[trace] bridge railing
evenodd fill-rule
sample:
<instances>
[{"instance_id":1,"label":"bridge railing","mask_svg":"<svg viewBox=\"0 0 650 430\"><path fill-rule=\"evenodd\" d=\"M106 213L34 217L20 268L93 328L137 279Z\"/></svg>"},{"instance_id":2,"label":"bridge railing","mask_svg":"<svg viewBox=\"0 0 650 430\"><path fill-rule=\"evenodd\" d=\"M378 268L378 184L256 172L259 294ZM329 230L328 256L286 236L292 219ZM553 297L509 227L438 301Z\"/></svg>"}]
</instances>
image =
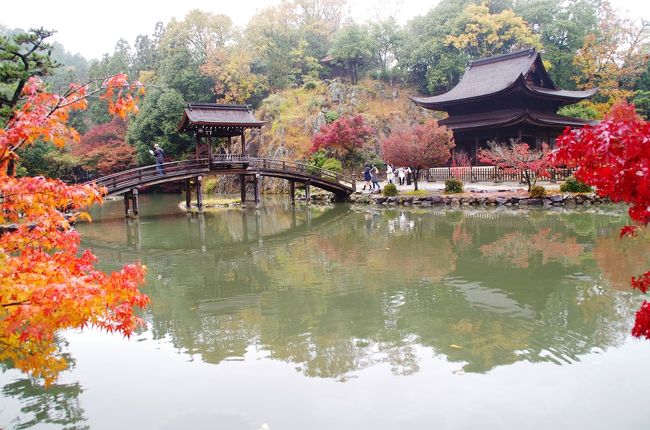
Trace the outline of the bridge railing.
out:
<instances>
[{"instance_id":1,"label":"bridge railing","mask_svg":"<svg viewBox=\"0 0 650 430\"><path fill-rule=\"evenodd\" d=\"M248 163L250 159L248 156L243 155L221 154L216 154L211 157L211 164L227 164L231 163L233 164Z\"/></svg>"},{"instance_id":2,"label":"bridge railing","mask_svg":"<svg viewBox=\"0 0 650 430\"><path fill-rule=\"evenodd\" d=\"M162 171L162 176L158 172L156 164L127 170L105 176L93 181L96 185L107 188L109 191L131 186L135 186L144 181L155 179L157 177L166 177L181 176L190 173L194 173L201 170L208 172L210 169L210 160L206 158L202 159L195 159L164 163L160 166Z\"/></svg>"},{"instance_id":3,"label":"bridge railing","mask_svg":"<svg viewBox=\"0 0 650 430\"><path fill-rule=\"evenodd\" d=\"M354 189L355 187L355 180L348 176L335 172L304 163L284 160L265 158L251 158L249 160L249 167L254 169L282 171L297 174L303 176L308 176L321 179L328 182L333 182Z\"/></svg>"},{"instance_id":4,"label":"bridge railing","mask_svg":"<svg viewBox=\"0 0 650 430\"><path fill-rule=\"evenodd\" d=\"M109 193L140 185L146 183L156 182L157 178L170 178L192 174L198 174L225 169L231 169L243 170L248 172L258 170L283 172L307 178L318 179L323 181L337 184L355 190L355 179L335 172L298 162L266 158L256 158L244 156L234 156L220 155L209 158L195 159L164 163L160 167L162 171L162 175L158 173L158 168L155 164L127 170L102 177L93 181L96 185L107 188Z\"/></svg>"}]
</instances>

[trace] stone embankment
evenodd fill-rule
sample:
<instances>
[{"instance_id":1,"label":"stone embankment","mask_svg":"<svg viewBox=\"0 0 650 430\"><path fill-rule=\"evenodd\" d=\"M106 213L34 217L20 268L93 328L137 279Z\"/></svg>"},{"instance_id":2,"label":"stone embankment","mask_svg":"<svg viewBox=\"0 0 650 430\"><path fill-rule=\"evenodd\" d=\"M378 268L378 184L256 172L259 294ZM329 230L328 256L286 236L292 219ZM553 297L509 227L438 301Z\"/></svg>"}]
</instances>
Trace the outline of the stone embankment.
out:
<instances>
[{"instance_id":1,"label":"stone embankment","mask_svg":"<svg viewBox=\"0 0 650 430\"><path fill-rule=\"evenodd\" d=\"M380 194L369 194L353 193L348 202L360 204L368 204L392 206L449 206L453 207L468 206L528 206L549 207L553 206L574 207L579 205L586 206L609 202L595 194L555 194L539 198L532 198L526 195L503 196L485 195L432 195L416 196L400 195L392 197L387 197Z\"/></svg>"}]
</instances>

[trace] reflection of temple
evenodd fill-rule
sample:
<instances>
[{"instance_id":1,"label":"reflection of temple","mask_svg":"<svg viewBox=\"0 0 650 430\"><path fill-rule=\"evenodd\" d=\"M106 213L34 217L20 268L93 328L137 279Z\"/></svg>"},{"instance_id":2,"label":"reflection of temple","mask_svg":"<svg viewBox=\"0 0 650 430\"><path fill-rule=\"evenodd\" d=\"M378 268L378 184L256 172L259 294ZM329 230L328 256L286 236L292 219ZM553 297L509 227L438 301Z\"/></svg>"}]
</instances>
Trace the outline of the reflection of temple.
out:
<instances>
[{"instance_id":1,"label":"reflection of temple","mask_svg":"<svg viewBox=\"0 0 650 430\"><path fill-rule=\"evenodd\" d=\"M588 253L599 236L617 237L618 225L626 219L592 214L525 217L510 212L484 211L441 211L425 215L411 211L368 213L337 207L315 215L309 228L306 214L297 211L297 228L291 214L283 211L259 218L254 212L234 210L205 215L206 245L200 236L201 218L187 220L187 232L165 223L142 223L142 246L137 251L149 268L150 294L154 303L148 318L155 338L168 337L176 347L211 364L243 357L252 346L268 354L269 359L291 362L304 376L346 378L354 372L386 362L396 374L416 373L423 356L440 355L462 367L465 372L485 372L495 367L521 361L567 363L596 348L607 348L626 336L628 302L634 297L617 295L608 290L594 291L602 273ZM258 218L267 223L257 232ZM101 252L100 244L93 243L93 248Z\"/></svg>"},{"instance_id":2,"label":"reflection of temple","mask_svg":"<svg viewBox=\"0 0 650 430\"><path fill-rule=\"evenodd\" d=\"M457 150L463 150L475 159L478 148L484 147L489 140L504 141L517 138L533 147L540 147L544 142L553 146L556 137L567 127L581 127L589 122L584 120L556 114L559 108L588 98L594 95L597 90L579 91L560 90L554 83L545 69L540 54L533 48L503 55L472 61L457 86L448 92L437 96L412 99L416 104L426 109L447 112L449 117L439 122L453 131Z\"/></svg>"}]
</instances>

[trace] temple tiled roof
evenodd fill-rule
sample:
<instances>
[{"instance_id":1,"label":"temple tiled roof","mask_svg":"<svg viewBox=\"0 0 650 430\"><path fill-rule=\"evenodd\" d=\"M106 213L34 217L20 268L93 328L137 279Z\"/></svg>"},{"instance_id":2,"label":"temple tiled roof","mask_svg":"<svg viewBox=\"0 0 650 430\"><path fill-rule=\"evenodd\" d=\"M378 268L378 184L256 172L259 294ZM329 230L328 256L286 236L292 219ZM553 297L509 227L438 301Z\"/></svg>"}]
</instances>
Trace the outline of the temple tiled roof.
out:
<instances>
[{"instance_id":1,"label":"temple tiled roof","mask_svg":"<svg viewBox=\"0 0 650 430\"><path fill-rule=\"evenodd\" d=\"M473 61L468 66L459 83L448 92L433 97L411 98L415 103L428 109L437 110L446 110L447 106L479 100L515 89L520 89L537 97L558 99L561 104L570 104L593 96L597 90L579 91L562 90L557 87L544 68L540 55L535 48L524 50ZM533 83L525 78L537 68L540 82Z\"/></svg>"},{"instance_id":2,"label":"temple tiled roof","mask_svg":"<svg viewBox=\"0 0 650 430\"><path fill-rule=\"evenodd\" d=\"M178 127L178 131L193 131L200 128L214 130L221 129L231 130L249 128L259 128L265 123L256 119L246 105L203 103L189 103L185 110L181 121Z\"/></svg>"}]
</instances>

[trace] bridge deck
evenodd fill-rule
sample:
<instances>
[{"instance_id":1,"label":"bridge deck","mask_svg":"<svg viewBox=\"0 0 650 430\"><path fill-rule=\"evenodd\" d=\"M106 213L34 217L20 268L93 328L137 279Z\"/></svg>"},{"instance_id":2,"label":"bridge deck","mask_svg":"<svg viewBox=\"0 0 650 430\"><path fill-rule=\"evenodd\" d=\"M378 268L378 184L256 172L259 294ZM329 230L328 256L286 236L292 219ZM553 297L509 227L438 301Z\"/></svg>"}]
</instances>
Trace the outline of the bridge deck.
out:
<instances>
[{"instance_id":1,"label":"bridge deck","mask_svg":"<svg viewBox=\"0 0 650 430\"><path fill-rule=\"evenodd\" d=\"M307 182L316 187L338 194L349 194L355 191L355 183L354 179L338 173L297 162L267 158L259 158L239 156L222 156L165 163L161 165L162 174L157 173L157 166L153 165L136 168L98 178L92 182L107 189L109 195L118 195L126 193L135 188L179 181L203 175L232 174L255 175L274 177L300 182Z\"/></svg>"}]
</instances>

